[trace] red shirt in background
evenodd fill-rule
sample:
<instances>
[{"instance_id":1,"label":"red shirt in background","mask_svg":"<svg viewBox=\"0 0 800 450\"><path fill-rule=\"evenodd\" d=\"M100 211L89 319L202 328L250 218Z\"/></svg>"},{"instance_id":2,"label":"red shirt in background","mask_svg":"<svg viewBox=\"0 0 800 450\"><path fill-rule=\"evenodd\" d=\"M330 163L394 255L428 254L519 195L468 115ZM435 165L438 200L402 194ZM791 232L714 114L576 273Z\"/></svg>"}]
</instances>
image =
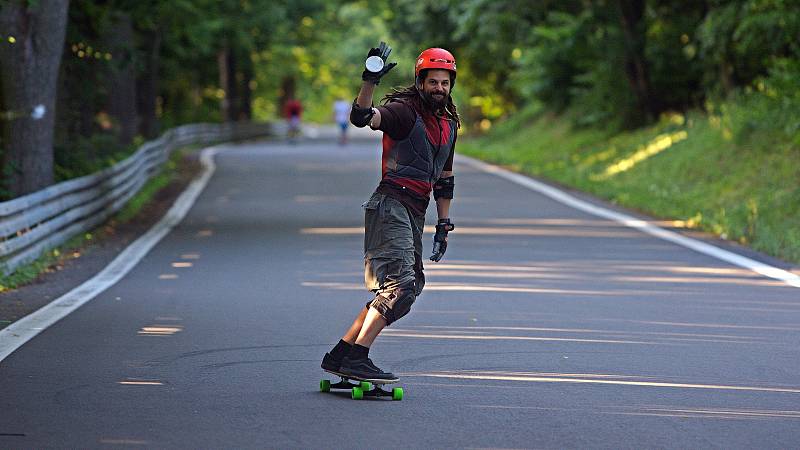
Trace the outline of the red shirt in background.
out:
<instances>
[{"instance_id":1,"label":"red shirt in background","mask_svg":"<svg viewBox=\"0 0 800 450\"><path fill-rule=\"evenodd\" d=\"M284 114L287 119L290 119L294 117L301 117L303 108L301 104L298 100L294 99L289 99L284 105Z\"/></svg>"}]
</instances>

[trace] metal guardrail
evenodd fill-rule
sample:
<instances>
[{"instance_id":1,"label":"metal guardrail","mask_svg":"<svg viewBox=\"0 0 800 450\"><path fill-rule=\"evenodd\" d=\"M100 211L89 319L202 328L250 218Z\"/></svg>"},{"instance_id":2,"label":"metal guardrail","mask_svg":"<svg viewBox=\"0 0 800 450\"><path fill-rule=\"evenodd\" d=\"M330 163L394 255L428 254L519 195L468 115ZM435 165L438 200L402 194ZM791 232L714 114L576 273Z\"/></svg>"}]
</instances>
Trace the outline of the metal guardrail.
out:
<instances>
[{"instance_id":1,"label":"metal guardrail","mask_svg":"<svg viewBox=\"0 0 800 450\"><path fill-rule=\"evenodd\" d=\"M77 234L93 229L122 208L126 203L167 160L173 150L182 146L256 137L269 134L274 131L269 124L245 123L227 123L223 124L194 124L181 126L170 130L157 139L143 144L133 155L108 168L93 174L62 182L33 193L0 203L0 273L7 275L13 273L19 267L36 259L45 251L55 247Z\"/></svg>"}]
</instances>

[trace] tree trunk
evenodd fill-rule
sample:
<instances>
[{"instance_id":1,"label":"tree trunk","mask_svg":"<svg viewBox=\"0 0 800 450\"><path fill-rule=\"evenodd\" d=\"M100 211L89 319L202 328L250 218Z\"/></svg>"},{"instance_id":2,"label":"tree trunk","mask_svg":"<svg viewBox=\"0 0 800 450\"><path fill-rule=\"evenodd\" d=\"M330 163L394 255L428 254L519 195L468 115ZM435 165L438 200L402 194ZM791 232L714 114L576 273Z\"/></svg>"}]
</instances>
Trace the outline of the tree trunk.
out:
<instances>
[{"instance_id":1,"label":"tree trunk","mask_svg":"<svg viewBox=\"0 0 800 450\"><path fill-rule=\"evenodd\" d=\"M53 143L57 80L64 44L69 0L52 0L45 2L30 2L23 0L12 0L0 3L0 27L4 38L0 45L0 69L2 76L3 104L0 108L0 119L3 123L3 141L5 146L2 178L6 187L14 197L39 190L53 183ZM15 41L10 43L9 36Z\"/></svg>"},{"instance_id":2,"label":"tree trunk","mask_svg":"<svg viewBox=\"0 0 800 450\"><path fill-rule=\"evenodd\" d=\"M228 57L227 67L228 71L227 80L228 84L224 87L226 95L230 99L229 104L229 113L228 120L232 121L236 121L239 115L240 105L239 86L237 82L237 76L238 60L235 49L228 49L227 53Z\"/></svg>"},{"instance_id":3,"label":"tree trunk","mask_svg":"<svg viewBox=\"0 0 800 450\"><path fill-rule=\"evenodd\" d=\"M719 77L723 92L726 97L731 94L735 87L735 83L732 76L733 72L733 67L731 63L726 59L719 64Z\"/></svg>"},{"instance_id":4,"label":"tree trunk","mask_svg":"<svg viewBox=\"0 0 800 450\"><path fill-rule=\"evenodd\" d=\"M240 83L240 98L239 119L242 120L248 121L252 120L252 89L251 85L254 80L254 73L252 61L251 61L249 55L241 60L242 73L242 79Z\"/></svg>"},{"instance_id":5,"label":"tree trunk","mask_svg":"<svg viewBox=\"0 0 800 450\"><path fill-rule=\"evenodd\" d=\"M621 25L625 38L625 70L626 76L637 100L638 118L640 122L651 121L657 113L657 108L654 102L649 81L645 54L646 36L646 22L644 16L646 5L646 0L619 0Z\"/></svg>"},{"instance_id":6,"label":"tree trunk","mask_svg":"<svg viewBox=\"0 0 800 450\"><path fill-rule=\"evenodd\" d=\"M277 110L279 115L282 115L284 106L289 99L295 98L296 90L296 79L291 75L287 75L282 79L281 83L281 87L280 94L278 100Z\"/></svg>"},{"instance_id":7,"label":"tree trunk","mask_svg":"<svg viewBox=\"0 0 800 450\"><path fill-rule=\"evenodd\" d=\"M224 95L220 100L220 107L222 119L224 121L229 121L229 105L230 101L228 92L225 91L225 88L228 84L228 65L227 48L224 48L217 53L217 62L219 77L219 87L224 91Z\"/></svg>"},{"instance_id":8,"label":"tree trunk","mask_svg":"<svg viewBox=\"0 0 800 450\"><path fill-rule=\"evenodd\" d=\"M233 50L226 46L218 52L218 64L220 84L220 88L225 92L221 102L222 117L224 121L235 121L238 115L238 105L239 101L236 80L236 61Z\"/></svg>"},{"instance_id":9,"label":"tree trunk","mask_svg":"<svg viewBox=\"0 0 800 450\"><path fill-rule=\"evenodd\" d=\"M138 129L138 122L136 92L136 77L134 61L134 51L133 44L134 36L132 20L128 13L118 13L109 35L108 40L113 56L109 82L109 94L108 104L109 114L116 120L118 127L118 137L120 142L126 145L132 143Z\"/></svg>"},{"instance_id":10,"label":"tree trunk","mask_svg":"<svg viewBox=\"0 0 800 450\"><path fill-rule=\"evenodd\" d=\"M160 53L162 37L162 31L159 29L146 31L154 37L147 40L145 51L144 71L139 76L137 83L138 110L140 118L139 128L139 132L148 139L156 137L159 131L159 126L156 114L160 63Z\"/></svg>"}]
</instances>

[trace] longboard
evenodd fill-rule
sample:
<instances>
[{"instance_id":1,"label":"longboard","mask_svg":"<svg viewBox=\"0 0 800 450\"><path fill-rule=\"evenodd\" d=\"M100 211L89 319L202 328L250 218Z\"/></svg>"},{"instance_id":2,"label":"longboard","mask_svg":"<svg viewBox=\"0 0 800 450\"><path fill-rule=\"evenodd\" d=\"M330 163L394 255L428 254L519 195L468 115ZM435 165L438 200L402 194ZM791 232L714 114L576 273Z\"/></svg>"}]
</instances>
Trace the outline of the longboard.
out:
<instances>
[{"instance_id":1,"label":"longboard","mask_svg":"<svg viewBox=\"0 0 800 450\"><path fill-rule=\"evenodd\" d=\"M358 400L368 397L390 397L394 400L402 400L403 396L403 391L402 387L394 387L390 391L383 388L384 385L397 383L399 379L388 380L374 379L365 379L329 370L324 371L342 378L339 382L333 384L330 380L324 379L320 381L320 390L323 392L329 392L332 390L351 390L351 399Z\"/></svg>"}]
</instances>

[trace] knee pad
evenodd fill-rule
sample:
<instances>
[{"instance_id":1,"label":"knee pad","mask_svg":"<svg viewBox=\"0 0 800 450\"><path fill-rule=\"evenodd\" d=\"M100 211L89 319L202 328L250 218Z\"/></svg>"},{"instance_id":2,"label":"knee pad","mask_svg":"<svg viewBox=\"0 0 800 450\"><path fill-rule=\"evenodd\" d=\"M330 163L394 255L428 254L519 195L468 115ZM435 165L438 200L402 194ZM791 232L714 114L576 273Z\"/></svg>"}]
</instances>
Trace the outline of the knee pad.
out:
<instances>
[{"instance_id":1,"label":"knee pad","mask_svg":"<svg viewBox=\"0 0 800 450\"><path fill-rule=\"evenodd\" d=\"M380 293L368 305L374 308L382 315L389 325L406 315L409 311L415 300L417 295L415 281L411 280L390 291Z\"/></svg>"}]
</instances>

